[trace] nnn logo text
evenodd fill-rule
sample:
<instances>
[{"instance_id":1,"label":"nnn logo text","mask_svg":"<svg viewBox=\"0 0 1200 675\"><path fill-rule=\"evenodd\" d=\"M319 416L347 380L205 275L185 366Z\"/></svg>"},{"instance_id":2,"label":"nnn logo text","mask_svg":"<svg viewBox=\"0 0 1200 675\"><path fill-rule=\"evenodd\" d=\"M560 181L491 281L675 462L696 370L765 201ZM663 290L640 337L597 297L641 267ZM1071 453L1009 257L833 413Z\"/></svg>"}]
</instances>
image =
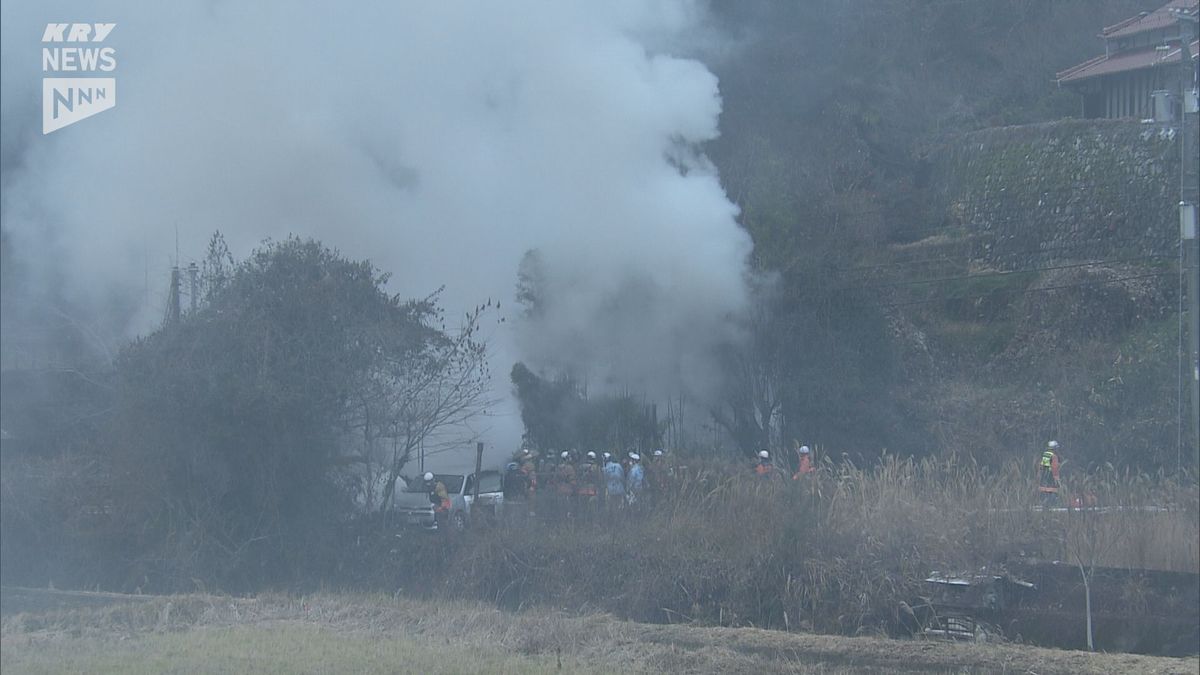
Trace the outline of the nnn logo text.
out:
<instances>
[{"instance_id":1,"label":"nnn logo text","mask_svg":"<svg viewBox=\"0 0 1200 675\"><path fill-rule=\"evenodd\" d=\"M71 73L71 77L43 77L43 134L47 134L113 107L116 103L116 77L101 77L95 75L112 73L116 68L116 49L110 46L101 46L113 31L116 23L49 23L43 32L41 61L43 73Z\"/></svg>"}]
</instances>

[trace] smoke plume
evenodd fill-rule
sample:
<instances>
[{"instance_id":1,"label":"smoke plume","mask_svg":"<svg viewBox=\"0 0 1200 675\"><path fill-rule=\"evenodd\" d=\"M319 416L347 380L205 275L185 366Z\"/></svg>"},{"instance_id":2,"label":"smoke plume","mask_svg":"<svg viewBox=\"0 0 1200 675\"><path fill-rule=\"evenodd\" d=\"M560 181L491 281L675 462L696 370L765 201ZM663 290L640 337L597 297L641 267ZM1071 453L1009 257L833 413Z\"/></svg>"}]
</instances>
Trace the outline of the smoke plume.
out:
<instances>
[{"instance_id":1,"label":"smoke plume","mask_svg":"<svg viewBox=\"0 0 1200 675\"><path fill-rule=\"evenodd\" d=\"M717 136L721 103L716 79L700 61L680 55L708 34L703 9L688 2L515 2L295 3L287 2L77 3L7 2L3 3L3 224L7 259L18 261L20 283L7 280L6 291L50 288L67 305L89 309L89 320L125 337L150 331L162 317L166 273L178 247L183 262L202 257L209 234L219 228L239 257L267 238L310 236L393 273L391 291L420 297L445 284L446 307L456 311L494 297L514 325L518 262L535 249L546 285L540 311L519 330L496 328L494 373L501 393L513 360L585 374L594 381L654 393L711 387L707 356L714 342L728 337L744 299L744 262L751 245L700 146ZM116 48L118 106L46 137L40 134L40 38L47 22L117 22L106 44ZM496 423L497 441L514 442L519 420Z\"/></svg>"}]
</instances>

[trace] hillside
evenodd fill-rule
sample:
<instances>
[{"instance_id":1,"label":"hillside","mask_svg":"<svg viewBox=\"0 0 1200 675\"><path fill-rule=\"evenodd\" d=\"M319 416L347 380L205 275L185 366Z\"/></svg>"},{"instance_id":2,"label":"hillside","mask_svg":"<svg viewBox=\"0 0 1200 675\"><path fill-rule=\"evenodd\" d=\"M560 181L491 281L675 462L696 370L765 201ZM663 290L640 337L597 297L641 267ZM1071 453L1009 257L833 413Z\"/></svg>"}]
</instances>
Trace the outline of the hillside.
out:
<instances>
[{"instance_id":1,"label":"hillside","mask_svg":"<svg viewBox=\"0 0 1200 675\"><path fill-rule=\"evenodd\" d=\"M754 237L763 316L750 357L770 364L772 400L757 404L780 411L771 429L762 425L763 413L731 413L729 427L746 449L794 439L866 459L888 451L919 454L966 450L985 463L1028 454L1057 437L1077 466L1102 463L1176 470L1188 454L1179 450L1177 227L1173 207L1178 198L1178 146L1140 125L1058 121L1079 113L1078 97L1053 85L1054 73L1102 51L1099 28L1160 5L1154 2L971 3L890 1L852 7L830 1L787 9L770 3L746 3L722 10L733 33L745 39L714 63L725 96L721 138L710 148L726 187L742 209L741 223Z\"/></svg>"}]
</instances>

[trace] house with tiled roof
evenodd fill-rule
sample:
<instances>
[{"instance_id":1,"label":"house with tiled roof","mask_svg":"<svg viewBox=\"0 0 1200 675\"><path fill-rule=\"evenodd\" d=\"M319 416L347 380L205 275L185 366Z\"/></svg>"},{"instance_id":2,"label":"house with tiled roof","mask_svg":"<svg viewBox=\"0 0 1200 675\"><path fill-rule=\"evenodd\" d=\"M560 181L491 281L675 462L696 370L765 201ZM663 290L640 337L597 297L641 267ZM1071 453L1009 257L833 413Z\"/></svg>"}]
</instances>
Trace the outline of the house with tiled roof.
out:
<instances>
[{"instance_id":1,"label":"house with tiled roof","mask_svg":"<svg viewBox=\"0 0 1200 675\"><path fill-rule=\"evenodd\" d=\"M1173 0L1153 12L1145 12L1103 29L1099 36L1104 40L1105 53L1056 74L1059 85L1075 91L1082 96L1082 116L1088 118L1117 118L1146 119L1154 117L1154 91L1179 92L1181 75L1180 59L1189 58L1196 65L1199 48L1195 30L1200 0ZM1173 96L1171 100L1178 118L1179 96ZM1194 65L1187 89L1192 90L1196 71Z\"/></svg>"}]
</instances>

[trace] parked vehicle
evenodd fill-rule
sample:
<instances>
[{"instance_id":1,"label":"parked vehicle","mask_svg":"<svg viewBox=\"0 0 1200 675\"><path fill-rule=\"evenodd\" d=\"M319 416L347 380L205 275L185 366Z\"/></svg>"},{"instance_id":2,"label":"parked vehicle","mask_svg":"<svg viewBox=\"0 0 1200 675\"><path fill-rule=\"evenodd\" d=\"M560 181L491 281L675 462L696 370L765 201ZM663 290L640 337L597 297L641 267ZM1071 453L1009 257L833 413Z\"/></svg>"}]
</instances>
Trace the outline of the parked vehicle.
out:
<instances>
[{"instance_id":1,"label":"parked vehicle","mask_svg":"<svg viewBox=\"0 0 1200 675\"><path fill-rule=\"evenodd\" d=\"M498 517L503 509L502 477L499 471L490 470L480 472L478 502L474 499L475 474L435 474L435 480L444 484L450 497L451 507L447 520L453 530L459 532L465 531L473 521ZM438 529L433 507L428 498L428 489L418 475L407 483L403 490L397 492L394 498L393 510L399 518L401 524L431 530Z\"/></svg>"}]
</instances>

